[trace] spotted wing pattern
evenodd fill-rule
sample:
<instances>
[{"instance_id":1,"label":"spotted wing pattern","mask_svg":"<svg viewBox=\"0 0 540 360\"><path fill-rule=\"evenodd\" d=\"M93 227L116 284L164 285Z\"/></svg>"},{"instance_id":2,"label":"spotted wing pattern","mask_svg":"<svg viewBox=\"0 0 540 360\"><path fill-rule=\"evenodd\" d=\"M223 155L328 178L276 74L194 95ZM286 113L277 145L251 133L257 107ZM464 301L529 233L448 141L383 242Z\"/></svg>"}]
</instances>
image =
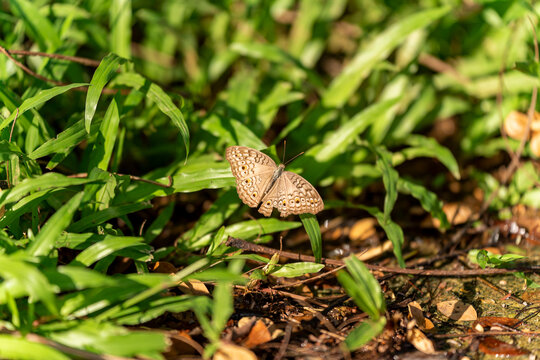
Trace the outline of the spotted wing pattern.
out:
<instances>
[{"instance_id":1,"label":"spotted wing pattern","mask_svg":"<svg viewBox=\"0 0 540 360\"><path fill-rule=\"evenodd\" d=\"M262 200L262 203L259 209L260 213L266 216L270 216L274 207L278 209L281 217L285 217L291 214L299 214L308 213L315 214L323 210L324 204L322 199L315 188L309 182L299 175L288 171L284 171L267 194Z\"/></svg>"},{"instance_id":2,"label":"spotted wing pattern","mask_svg":"<svg viewBox=\"0 0 540 360\"><path fill-rule=\"evenodd\" d=\"M247 205L251 207L257 207L261 200L272 178L274 172L277 168L276 163L268 156L261 152L251 148L242 146L231 146L226 149L226 158L230 163L232 172L236 180L238 194L241 200Z\"/></svg>"}]
</instances>

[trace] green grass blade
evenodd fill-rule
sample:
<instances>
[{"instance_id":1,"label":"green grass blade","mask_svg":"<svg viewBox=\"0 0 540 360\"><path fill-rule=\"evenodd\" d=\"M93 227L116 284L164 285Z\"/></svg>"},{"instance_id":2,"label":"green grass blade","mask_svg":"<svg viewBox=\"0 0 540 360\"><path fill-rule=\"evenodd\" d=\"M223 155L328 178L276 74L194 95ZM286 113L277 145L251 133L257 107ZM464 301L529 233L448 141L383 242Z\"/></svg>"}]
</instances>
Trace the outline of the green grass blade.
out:
<instances>
[{"instance_id":1,"label":"green grass blade","mask_svg":"<svg viewBox=\"0 0 540 360\"><path fill-rule=\"evenodd\" d=\"M28 178L22 181L19 185L0 194L0 207L10 203L18 201L31 192L36 191L40 191L48 189L54 189L85 184L94 181L90 179L76 178L70 178L58 173L49 173L33 178Z\"/></svg>"},{"instance_id":2,"label":"green grass blade","mask_svg":"<svg viewBox=\"0 0 540 360\"><path fill-rule=\"evenodd\" d=\"M406 138L406 143L412 147L401 150L406 159L410 159L417 156L425 156L434 157L447 167L448 169L457 180L461 179L459 168L459 166L454 156L450 150L439 144L435 139L413 134Z\"/></svg>"},{"instance_id":3,"label":"green grass blade","mask_svg":"<svg viewBox=\"0 0 540 360\"><path fill-rule=\"evenodd\" d=\"M119 75L116 79L116 83L129 86L140 91L144 91L147 97L156 103L160 111L171 119L173 123L179 130L184 142L186 151L186 161L189 154L190 137L189 136L189 129L181 111L173 102L169 96L164 92L162 88L155 84L150 82L138 74L132 73L125 73Z\"/></svg>"},{"instance_id":4,"label":"green grass blade","mask_svg":"<svg viewBox=\"0 0 540 360\"><path fill-rule=\"evenodd\" d=\"M353 207L364 209L377 219L378 222L385 232L389 239L393 245L393 250L397 260L399 264L402 268L405 268L405 264L402 253L402 246L404 242L404 236L403 231L400 226L393 222L390 218L385 216L379 209L375 207L371 207L360 205L353 205Z\"/></svg>"},{"instance_id":5,"label":"green grass blade","mask_svg":"<svg viewBox=\"0 0 540 360\"><path fill-rule=\"evenodd\" d=\"M23 114L27 111L35 108L55 97L62 94L67 91L74 88L86 86L89 84L87 83L76 83L72 84L66 85L43 90L36 95L23 101L19 108L18 115L17 115L17 111L13 111L9 117L3 120L0 126L0 130L3 129L14 120L16 116L21 116Z\"/></svg>"},{"instance_id":6,"label":"green grass blade","mask_svg":"<svg viewBox=\"0 0 540 360\"><path fill-rule=\"evenodd\" d=\"M114 253L119 250L141 244L144 242L143 238L137 237L117 237L115 238L110 238L94 244L89 247L82 252L73 260L73 264L80 264L85 266L89 266L95 262L106 257L107 256Z\"/></svg>"},{"instance_id":7,"label":"green grass blade","mask_svg":"<svg viewBox=\"0 0 540 360\"><path fill-rule=\"evenodd\" d=\"M373 147L372 150L377 154L376 167L381 171L384 184L386 192L384 204L384 215L385 219L389 219L394 206L398 196L397 185L398 180L399 176L398 172L393 168L391 161L391 153L383 147Z\"/></svg>"},{"instance_id":8,"label":"green grass blade","mask_svg":"<svg viewBox=\"0 0 540 360\"><path fill-rule=\"evenodd\" d=\"M131 27L132 13L131 0L118 0L111 3L109 14L110 14L110 50L114 53L122 57L127 59L131 58Z\"/></svg>"},{"instance_id":9,"label":"green grass blade","mask_svg":"<svg viewBox=\"0 0 540 360\"><path fill-rule=\"evenodd\" d=\"M41 50L54 52L57 49L62 46L62 42L53 25L36 6L38 4L24 0L9 0L10 6L15 15L26 24L26 29L31 38L32 38L38 43Z\"/></svg>"},{"instance_id":10,"label":"green grass blade","mask_svg":"<svg viewBox=\"0 0 540 360\"><path fill-rule=\"evenodd\" d=\"M315 215L305 213L307 214L300 214L300 218L306 231L310 240L311 245L313 253L317 263L321 262L322 254L322 239L319 224Z\"/></svg>"},{"instance_id":11,"label":"green grass blade","mask_svg":"<svg viewBox=\"0 0 540 360\"><path fill-rule=\"evenodd\" d=\"M350 99L352 95L358 88L362 80L368 76L379 62L385 58L401 43L413 32L430 24L445 15L451 9L448 7L441 7L417 12L403 19L399 22L393 25L376 37L368 44L361 49L359 53L355 56L338 76L332 82L323 96L322 101L323 106L332 108L335 107L341 107Z\"/></svg>"},{"instance_id":12,"label":"green grass blade","mask_svg":"<svg viewBox=\"0 0 540 360\"><path fill-rule=\"evenodd\" d=\"M352 351L357 349L361 347L366 344L378 335L383 331L386 324L386 317L381 317L377 320L373 320L369 319L364 321L360 325L350 332L345 341L348 349Z\"/></svg>"},{"instance_id":13,"label":"green grass blade","mask_svg":"<svg viewBox=\"0 0 540 360\"><path fill-rule=\"evenodd\" d=\"M111 53L104 57L95 72L91 80L86 99L85 114L85 128L88 133L90 133L92 120L94 116L101 93L103 89L115 73L119 65L125 63L126 59L122 58L117 55Z\"/></svg>"},{"instance_id":14,"label":"green grass blade","mask_svg":"<svg viewBox=\"0 0 540 360\"><path fill-rule=\"evenodd\" d=\"M41 300L47 308L53 314L57 314L58 312L53 293L53 288L39 269L36 267L19 260L14 259L0 253L0 274L5 280L2 284L2 293L10 290L5 287L19 287L35 301Z\"/></svg>"},{"instance_id":15,"label":"green grass blade","mask_svg":"<svg viewBox=\"0 0 540 360\"><path fill-rule=\"evenodd\" d=\"M118 106L119 96L115 96L111 101L99 128L99 132L92 151L89 162L88 171L89 173L95 167L106 171L109 165L118 133L120 120L120 116Z\"/></svg>"},{"instance_id":16,"label":"green grass blade","mask_svg":"<svg viewBox=\"0 0 540 360\"><path fill-rule=\"evenodd\" d=\"M108 208L86 216L82 219L76 222L69 226L68 231L77 233L96 226L101 224L111 219L152 207L150 203L137 203L135 204L128 204L110 207Z\"/></svg>"},{"instance_id":17,"label":"green grass blade","mask_svg":"<svg viewBox=\"0 0 540 360\"><path fill-rule=\"evenodd\" d=\"M48 255L53 248L58 236L70 223L81 202L84 193L80 192L71 198L67 203L54 213L42 228L26 251L31 256L43 256Z\"/></svg>"},{"instance_id":18,"label":"green grass blade","mask_svg":"<svg viewBox=\"0 0 540 360\"><path fill-rule=\"evenodd\" d=\"M349 145L353 143L362 132L375 121L380 117L385 115L386 111L391 111L392 107L400 100L396 98L371 105L342 125L338 130L333 132L324 140L322 144L315 146L308 150L305 155L296 160L291 167L304 169L302 175L308 179L315 182L323 176L325 172L332 164L332 160L344 153Z\"/></svg>"},{"instance_id":19,"label":"green grass blade","mask_svg":"<svg viewBox=\"0 0 540 360\"><path fill-rule=\"evenodd\" d=\"M7 335L0 335L0 358L5 359L15 359L38 360L44 359L55 360L68 360L72 358L46 345L30 341L23 338L5 334Z\"/></svg>"},{"instance_id":20,"label":"green grass blade","mask_svg":"<svg viewBox=\"0 0 540 360\"><path fill-rule=\"evenodd\" d=\"M436 194L430 191L423 186L402 178L398 179L398 188L399 192L411 195L420 201L421 206L435 218L437 218L441 223L440 227L443 229L449 229L450 224L443 210L443 203L438 198Z\"/></svg>"}]
</instances>

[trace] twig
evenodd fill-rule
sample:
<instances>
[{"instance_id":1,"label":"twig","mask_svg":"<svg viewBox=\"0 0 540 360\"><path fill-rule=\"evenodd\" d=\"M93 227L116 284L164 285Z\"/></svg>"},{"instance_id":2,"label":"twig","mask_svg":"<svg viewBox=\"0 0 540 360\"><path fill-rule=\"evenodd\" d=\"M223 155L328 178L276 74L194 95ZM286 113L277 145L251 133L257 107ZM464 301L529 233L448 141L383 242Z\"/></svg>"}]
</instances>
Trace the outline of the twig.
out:
<instances>
[{"instance_id":1,"label":"twig","mask_svg":"<svg viewBox=\"0 0 540 360\"><path fill-rule=\"evenodd\" d=\"M425 53L421 53L418 59L419 63L434 71L441 73L445 73L450 75L454 77L457 81L464 85L471 82L468 78L460 73L453 67L447 63L437 58L432 55Z\"/></svg>"},{"instance_id":2,"label":"twig","mask_svg":"<svg viewBox=\"0 0 540 360\"><path fill-rule=\"evenodd\" d=\"M540 332L533 332L511 331L485 331L485 332L457 334L434 334L433 336L436 338L443 338L466 337L477 337L492 336L513 335L530 336L535 337L540 336Z\"/></svg>"},{"instance_id":3,"label":"twig","mask_svg":"<svg viewBox=\"0 0 540 360\"><path fill-rule=\"evenodd\" d=\"M281 343L279 350L274 359L275 360L281 360L285 354L288 345L290 341L292 330L293 325L289 322L286 327L285 332L285 334L282 342Z\"/></svg>"},{"instance_id":4,"label":"twig","mask_svg":"<svg viewBox=\"0 0 540 360\"><path fill-rule=\"evenodd\" d=\"M12 51L8 51L8 50L1 46L0 47L0 52L7 56L18 67L25 72L31 76L41 80L45 82L60 86L68 85L70 83L67 83L48 78L37 73L33 71L29 68L20 62L11 55ZM60 58L72 61L75 61L74 59L78 59L80 61L76 61L82 63L88 61L88 59L81 58L71 57L55 54L38 53L34 53L31 55L40 56L44 56L52 58ZM120 90L107 88L103 88L101 93L108 94L115 94L119 92L123 94L126 94L130 92L128 89L122 89ZM71 90L86 92L88 91L88 86L82 86L71 89ZM16 52L22 52L21 50Z\"/></svg>"},{"instance_id":5,"label":"twig","mask_svg":"<svg viewBox=\"0 0 540 360\"><path fill-rule=\"evenodd\" d=\"M77 63L87 66L92 67L98 67L101 62L92 59L80 57L64 55L60 54L52 54L48 53L31 51L23 50L10 50L9 53L15 55L31 56L35 56L46 57L54 59L59 59Z\"/></svg>"},{"instance_id":6,"label":"twig","mask_svg":"<svg viewBox=\"0 0 540 360\"><path fill-rule=\"evenodd\" d=\"M534 267L507 269L485 269L463 270L435 270L411 269L393 268L369 264L365 264L370 270L390 273L423 276L452 277L490 276L518 272L533 272L540 271L540 267ZM278 253L278 250L256 244L251 243L241 239L229 237L225 244L228 246L248 251L270 255ZM315 262L315 257L286 251L282 251L279 255L287 258L302 261ZM344 261L322 258L320 262L328 267L338 267L344 265Z\"/></svg>"},{"instance_id":7,"label":"twig","mask_svg":"<svg viewBox=\"0 0 540 360\"><path fill-rule=\"evenodd\" d=\"M124 174L116 173L111 173L118 176L127 176L131 179L130 180L143 182L151 184L165 188L171 188L172 186L172 179L169 175L169 184L163 184L156 181L142 178L137 176ZM76 174L68 175L68 177L75 178L87 178L89 174L85 173L80 173Z\"/></svg>"}]
</instances>

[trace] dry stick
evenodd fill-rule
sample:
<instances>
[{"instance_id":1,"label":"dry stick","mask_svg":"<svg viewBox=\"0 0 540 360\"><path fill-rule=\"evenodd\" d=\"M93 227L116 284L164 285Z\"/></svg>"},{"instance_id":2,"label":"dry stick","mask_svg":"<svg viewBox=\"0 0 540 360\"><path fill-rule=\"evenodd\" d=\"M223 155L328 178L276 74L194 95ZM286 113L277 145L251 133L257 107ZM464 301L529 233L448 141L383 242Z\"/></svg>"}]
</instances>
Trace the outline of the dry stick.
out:
<instances>
[{"instance_id":1,"label":"dry stick","mask_svg":"<svg viewBox=\"0 0 540 360\"><path fill-rule=\"evenodd\" d=\"M470 337L468 336L475 337L494 336L511 335L515 335L530 336L535 337L540 336L540 332L533 332L511 331L487 331L483 332L474 333L456 334L436 334L432 337L439 338L445 338L466 337Z\"/></svg>"},{"instance_id":2,"label":"dry stick","mask_svg":"<svg viewBox=\"0 0 540 360\"><path fill-rule=\"evenodd\" d=\"M368 264L364 264L371 270L390 273L411 275L449 277L453 276L458 277L465 277L487 275L495 275L506 274L516 272L533 272L540 271L540 267L517 268L511 269L486 269L464 270L434 270L412 269L393 268ZM251 243L241 239L229 237L225 244L228 246L257 253L272 255L279 252L278 250L260 245ZM282 251L279 255L286 258L303 261L315 262L315 257L286 251ZM338 267L344 265L344 261L322 258L320 262L328 267Z\"/></svg>"},{"instance_id":3,"label":"dry stick","mask_svg":"<svg viewBox=\"0 0 540 360\"><path fill-rule=\"evenodd\" d=\"M127 176L131 179L130 180L143 182L151 184L165 188L171 188L172 186L172 179L169 175L169 184L163 184L156 181L151 180L142 178L137 176L124 174L116 173L111 173L118 176ZM73 178L87 178L89 174L85 173L80 173L76 174L68 175L68 177Z\"/></svg>"},{"instance_id":4,"label":"dry stick","mask_svg":"<svg viewBox=\"0 0 540 360\"><path fill-rule=\"evenodd\" d=\"M59 85L67 85L67 83L60 82L52 79L47 78L41 75L36 73L17 60L12 56L11 55L9 51L4 48L5 47L0 46L0 52L1 52L6 55L9 59L15 63L15 65L21 69L28 74L45 82L54 83L52 84Z\"/></svg>"},{"instance_id":5,"label":"dry stick","mask_svg":"<svg viewBox=\"0 0 540 360\"><path fill-rule=\"evenodd\" d=\"M59 59L77 63L87 66L92 67L98 67L101 62L95 60L81 57L71 56L59 54L53 54L41 52L37 52L24 50L10 50L9 53L16 55L33 56L46 57L54 59Z\"/></svg>"},{"instance_id":6,"label":"dry stick","mask_svg":"<svg viewBox=\"0 0 540 360\"><path fill-rule=\"evenodd\" d=\"M280 346L279 350L274 359L275 360L281 360L285 354L290 341L292 330L292 325L289 321L285 330L285 334L282 342Z\"/></svg>"},{"instance_id":7,"label":"dry stick","mask_svg":"<svg viewBox=\"0 0 540 360\"><path fill-rule=\"evenodd\" d=\"M70 83L67 83L48 78L36 73L17 60L12 56L10 51L1 46L0 47L0 52L7 56L15 65L31 76L41 80L45 82L60 86L68 85ZM101 93L108 94L114 94L118 93L118 90L114 89L104 88ZM86 86L82 86L71 89L73 90L86 92L88 89ZM123 89L119 92L123 94L130 93L126 89ZM57 54L49 54L48 57L58 56ZM32 55L41 56L43 53L37 53ZM82 57L78 59L83 59Z\"/></svg>"}]
</instances>

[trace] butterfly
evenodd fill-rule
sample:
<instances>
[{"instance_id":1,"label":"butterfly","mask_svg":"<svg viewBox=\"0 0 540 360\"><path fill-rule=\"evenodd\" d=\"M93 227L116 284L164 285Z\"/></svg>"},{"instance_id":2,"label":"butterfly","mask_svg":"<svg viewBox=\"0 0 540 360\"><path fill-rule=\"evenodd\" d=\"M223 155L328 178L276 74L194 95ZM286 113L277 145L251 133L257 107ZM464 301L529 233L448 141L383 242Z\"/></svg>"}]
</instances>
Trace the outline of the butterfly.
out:
<instances>
[{"instance_id":1,"label":"butterfly","mask_svg":"<svg viewBox=\"0 0 540 360\"><path fill-rule=\"evenodd\" d=\"M274 207L278 209L282 218L292 214L301 214L308 213L315 214L324 209L324 202L317 191L309 182L299 175L288 171L284 171L285 164L277 165L270 157L259 151L248 147L240 146L231 146L226 149L226 158L230 163L232 172L236 180L238 194L241 200L250 207L256 207L260 205L258 211L267 217L271 215Z\"/></svg>"}]
</instances>

